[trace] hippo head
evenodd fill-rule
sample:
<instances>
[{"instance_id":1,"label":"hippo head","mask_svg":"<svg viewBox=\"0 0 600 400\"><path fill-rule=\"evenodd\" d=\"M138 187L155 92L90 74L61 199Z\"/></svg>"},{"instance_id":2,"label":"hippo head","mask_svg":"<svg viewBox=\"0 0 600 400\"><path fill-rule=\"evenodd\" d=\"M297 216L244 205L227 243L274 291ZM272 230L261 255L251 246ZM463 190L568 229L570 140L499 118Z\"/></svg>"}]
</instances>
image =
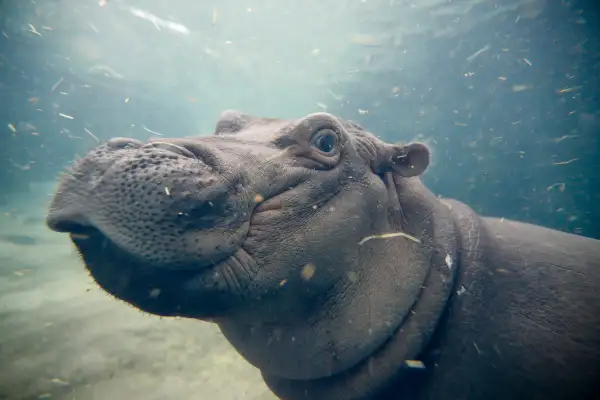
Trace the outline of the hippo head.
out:
<instances>
[{"instance_id":1,"label":"hippo head","mask_svg":"<svg viewBox=\"0 0 600 400\"><path fill-rule=\"evenodd\" d=\"M316 113L294 121L259 118L231 111L223 113L212 136L153 140L146 143L126 138L112 139L75 163L71 171L62 178L46 220L51 229L69 234L91 275L105 291L147 312L164 316L180 316L216 322L241 355L261 370L268 382L279 379L306 381L325 379L363 364L409 320L429 274L437 243L431 217L435 209L417 177L429 164L429 150L424 144L392 145L383 142L359 126L326 113Z\"/></svg>"}]
</instances>

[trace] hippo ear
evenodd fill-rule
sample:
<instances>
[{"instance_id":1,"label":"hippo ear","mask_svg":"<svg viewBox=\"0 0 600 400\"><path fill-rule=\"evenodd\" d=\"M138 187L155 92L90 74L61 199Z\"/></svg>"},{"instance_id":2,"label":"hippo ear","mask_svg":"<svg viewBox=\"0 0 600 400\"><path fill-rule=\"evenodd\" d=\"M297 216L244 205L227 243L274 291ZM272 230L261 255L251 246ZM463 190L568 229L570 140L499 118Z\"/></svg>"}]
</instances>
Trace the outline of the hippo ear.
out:
<instances>
[{"instance_id":1,"label":"hippo ear","mask_svg":"<svg viewBox=\"0 0 600 400\"><path fill-rule=\"evenodd\" d=\"M422 143L412 143L405 145L387 145L376 161L375 163L374 170L379 173L386 172L394 172L404 177L412 177L420 175L426 170L429 164L430 154L428 147Z\"/></svg>"},{"instance_id":2,"label":"hippo ear","mask_svg":"<svg viewBox=\"0 0 600 400\"><path fill-rule=\"evenodd\" d=\"M214 134L216 135L225 134L230 134L237 133L248 125L252 122L257 120L256 117L233 110L227 110L222 112L217 123Z\"/></svg>"}]
</instances>

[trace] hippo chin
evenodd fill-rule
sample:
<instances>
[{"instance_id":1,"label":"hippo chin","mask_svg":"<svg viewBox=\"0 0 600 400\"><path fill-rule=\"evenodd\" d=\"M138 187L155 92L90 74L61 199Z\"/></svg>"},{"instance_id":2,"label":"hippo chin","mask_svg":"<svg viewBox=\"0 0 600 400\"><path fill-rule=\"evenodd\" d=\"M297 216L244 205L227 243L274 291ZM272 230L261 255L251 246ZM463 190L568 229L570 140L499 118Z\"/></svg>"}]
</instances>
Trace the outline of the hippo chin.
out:
<instances>
[{"instance_id":1,"label":"hippo chin","mask_svg":"<svg viewBox=\"0 0 600 400\"><path fill-rule=\"evenodd\" d=\"M213 136L141 142L123 138L113 139L83 157L60 183L47 218L50 229L69 233L93 277L104 290L144 311L165 316L181 316L216 322L227 339L246 360L260 369L268 386L282 399L520 399L597 398L600 372L600 241L512 221L480 217L462 203L437 198L418 180L429 164L429 150L424 144L393 145L383 142L359 126L322 112L294 121L259 118L227 110L220 118Z\"/></svg>"}]
</instances>

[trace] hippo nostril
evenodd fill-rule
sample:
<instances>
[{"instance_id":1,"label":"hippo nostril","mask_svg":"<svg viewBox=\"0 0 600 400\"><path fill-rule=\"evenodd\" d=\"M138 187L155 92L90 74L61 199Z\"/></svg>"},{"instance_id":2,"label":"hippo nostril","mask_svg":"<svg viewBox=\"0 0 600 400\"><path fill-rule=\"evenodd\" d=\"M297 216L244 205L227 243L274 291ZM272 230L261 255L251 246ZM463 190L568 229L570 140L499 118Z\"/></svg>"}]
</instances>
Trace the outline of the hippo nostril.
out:
<instances>
[{"instance_id":1,"label":"hippo nostril","mask_svg":"<svg viewBox=\"0 0 600 400\"><path fill-rule=\"evenodd\" d=\"M157 141L153 141L144 147L151 147L158 148L166 150L188 157L193 158L197 157L189 150L179 145L167 142Z\"/></svg>"},{"instance_id":2,"label":"hippo nostril","mask_svg":"<svg viewBox=\"0 0 600 400\"><path fill-rule=\"evenodd\" d=\"M140 148L143 144L142 142L134 139L128 138L118 137L110 139L107 143L108 147L114 150L117 150L127 148Z\"/></svg>"}]
</instances>

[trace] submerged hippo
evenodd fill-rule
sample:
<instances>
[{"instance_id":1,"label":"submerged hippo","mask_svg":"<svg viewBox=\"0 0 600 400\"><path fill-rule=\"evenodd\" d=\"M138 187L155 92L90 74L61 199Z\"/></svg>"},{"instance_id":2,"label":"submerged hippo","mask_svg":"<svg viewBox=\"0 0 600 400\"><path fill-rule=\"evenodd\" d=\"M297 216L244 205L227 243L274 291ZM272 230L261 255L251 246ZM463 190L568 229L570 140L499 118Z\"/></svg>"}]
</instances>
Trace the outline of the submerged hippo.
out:
<instances>
[{"instance_id":1,"label":"submerged hippo","mask_svg":"<svg viewBox=\"0 0 600 400\"><path fill-rule=\"evenodd\" d=\"M69 233L90 272L102 289L144 311L163 316L183 316L217 323L227 339L247 361L259 368L269 388L282 399L599 399L600 355L600 241L517 222L479 216L461 202L439 199L423 186L419 178L429 164L429 149L423 144L394 145L385 143L359 126L326 113L316 113L295 121L261 118L228 111L221 116L213 136L143 142L122 138L112 139L76 163L71 173L61 180L46 221L52 230Z\"/></svg>"}]
</instances>

